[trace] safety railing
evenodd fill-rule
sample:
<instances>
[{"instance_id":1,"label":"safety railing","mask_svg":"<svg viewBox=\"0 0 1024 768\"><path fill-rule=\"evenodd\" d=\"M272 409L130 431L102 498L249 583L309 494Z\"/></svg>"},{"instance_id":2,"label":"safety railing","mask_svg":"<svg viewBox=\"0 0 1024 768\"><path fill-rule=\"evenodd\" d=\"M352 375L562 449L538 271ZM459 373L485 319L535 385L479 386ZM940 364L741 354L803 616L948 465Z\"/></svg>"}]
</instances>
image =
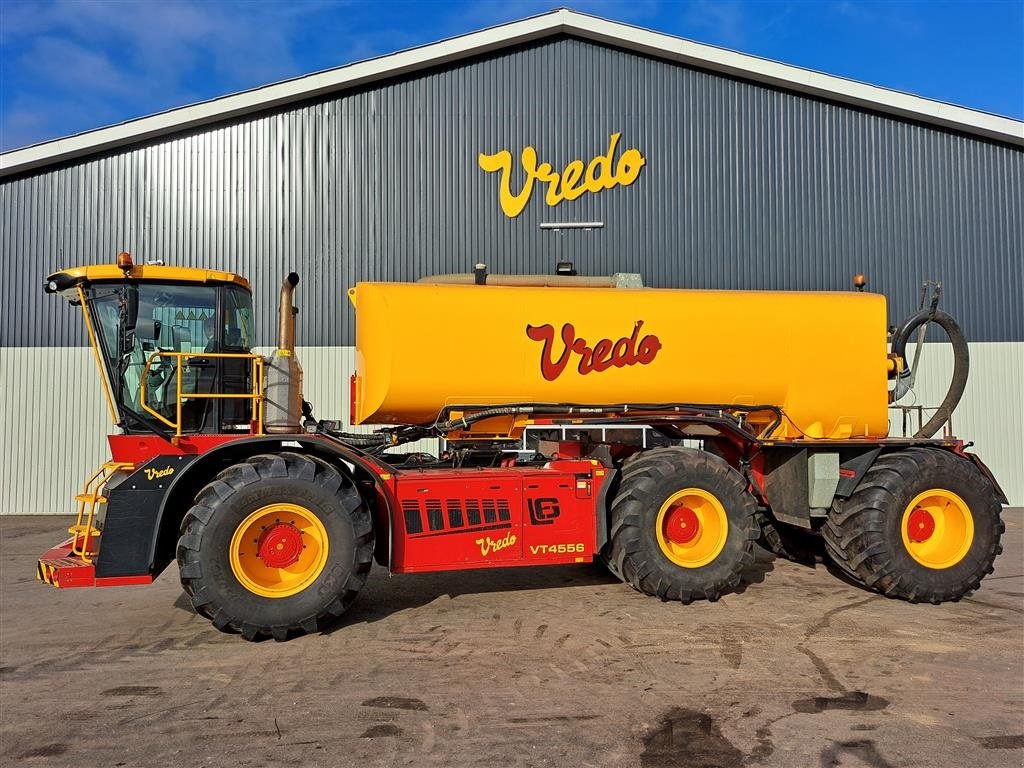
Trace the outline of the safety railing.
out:
<instances>
[{"instance_id":1,"label":"safety railing","mask_svg":"<svg viewBox=\"0 0 1024 768\"><path fill-rule=\"evenodd\" d=\"M78 506L76 523L67 530L72 536L71 549L73 554L81 557L84 562L91 563L93 558L97 553L93 546L93 540L99 537L100 531L93 525L96 521L96 506L108 500L99 493L110 476L120 470L130 470L135 466L129 463L110 461L103 464L85 483L81 494L76 495Z\"/></svg>"},{"instance_id":2,"label":"safety railing","mask_svg":"<svg viewBox=\"0 0 1024 768\"><path fill-rule=\"evenodd\" d=\"M939 406L929 407L918 405L889 405L889 411L899 412L903 437L910 437L922 428L927 415L930 419L929 411L933 412L937 410ZM949 438L953 436L952 413L942 425L942 438ZM890 419L890 425L894 427L894 419Z\"/></svg>"},{"instance_id":3,"label":"safety railing","mask_svg":"<svg viewBox=\"0 0 1024 768\"><path fill-rule=\"evenodd\" d=\"M250 400L252 407L252 422L255 434L263 434L263 417L264 405L263 380L264 360L262 356L249 353L172 352L158 351L149 356L142 372L140 388L140 405L144 410L175 431L175 437L182 436L182 410L184 401L199 399L221 399ZM224 359L247 360L251 361L251 388L249 392L237 393L191 392L183 390L183 371L188 367L186 362L194 358L205 360ZM175 362L169 375L173 375L175 379L175 420L173 421L149 406L147 384L153 364L160 358L173 358Z\"/></svg>"}]
</instances>

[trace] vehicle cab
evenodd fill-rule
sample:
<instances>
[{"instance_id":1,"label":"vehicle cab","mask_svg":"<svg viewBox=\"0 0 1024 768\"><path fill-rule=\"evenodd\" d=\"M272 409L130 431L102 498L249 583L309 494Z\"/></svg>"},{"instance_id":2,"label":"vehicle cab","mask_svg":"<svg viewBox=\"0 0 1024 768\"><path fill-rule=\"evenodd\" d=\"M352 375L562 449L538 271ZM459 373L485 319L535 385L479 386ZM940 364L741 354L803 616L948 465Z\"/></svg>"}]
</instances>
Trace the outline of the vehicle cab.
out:
<instances>
[{"instance_id":1,"label":"vehicle cab","mask_svg":"<svg viewBox=\"0 0 1024 768\"><path fill-rule=\"evenodd\" d=\"M89 340L95 354L111 416L124 433L216 434L250 431L259 420L259 401L248 394L258 387L262 359L251 353L254 332L251 290L247 280L233 273L156 264L134 265L129 254L122 253L116 263L71 268L51 274L43 285L46 292L59 294L82 309Z\"/></svg>"}]
</instances>

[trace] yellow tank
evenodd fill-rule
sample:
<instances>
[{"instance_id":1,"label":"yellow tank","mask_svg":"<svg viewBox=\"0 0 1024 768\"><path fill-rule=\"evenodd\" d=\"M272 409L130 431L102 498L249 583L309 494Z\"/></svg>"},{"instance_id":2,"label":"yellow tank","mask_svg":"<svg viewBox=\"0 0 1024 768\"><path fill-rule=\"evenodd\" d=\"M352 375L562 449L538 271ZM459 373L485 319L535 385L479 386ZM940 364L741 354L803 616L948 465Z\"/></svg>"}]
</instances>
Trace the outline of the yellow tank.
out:
<instances>
[{"instance_id":1,"label":"yellow tank","mask_svg":"<svg viewBox=\"0 0 1024 768\"><path fill-rule=\"evenodd\" d=\"M887 325L885 297L868 293L768 292L611 288L516 287L412 283L360 283L348 293L356 309L355 423L431 423L444 406L532 402L589 404L674 403L773 405L781 408L786 416L771 436L777 438L875 438L887 436Z\"/></svg>"}]
</instances>

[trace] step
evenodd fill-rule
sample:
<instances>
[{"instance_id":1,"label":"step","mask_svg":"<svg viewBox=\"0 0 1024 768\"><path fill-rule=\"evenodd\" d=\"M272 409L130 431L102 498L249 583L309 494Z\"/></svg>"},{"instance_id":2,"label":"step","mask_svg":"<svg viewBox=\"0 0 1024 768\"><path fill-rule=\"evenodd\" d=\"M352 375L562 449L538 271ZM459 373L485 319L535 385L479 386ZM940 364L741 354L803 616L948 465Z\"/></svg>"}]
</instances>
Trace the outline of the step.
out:
<instances>
[{"instance_id":1,"label":"step","mask_svg":"<svg viewBox=\"0 0 1024 768\"><path fill-rule=\"evenodd\" d=\"M105 497L92 493L83 493L75 496L75 500L82 503L97 504L105 503L109 500Z\"/></svg>"},{"instance_id":2,"label":"step","mask_svg":"<svg viewBox=\"0 0 1024 768\"><path fill-rule=\"evenodd\" d=\"M56 587L65 588L93 586L95 582L94 564L87 563L80 557L72 553L74 537L43 553L37 564L37 579Z\"/></svg>"},{"instance_id":3,"label":"step","mask_svg":"<svg viewBox=\"0 0 1024 768\"><path fill-rule=\"evenodd\" d=\"M94 564L88 563L72 552L73 537L43 553L37 563L37 579L56 587L61 588L139 585L152 583L153 578L150 574L96 578Z\"/></svg>"}]
</instances>

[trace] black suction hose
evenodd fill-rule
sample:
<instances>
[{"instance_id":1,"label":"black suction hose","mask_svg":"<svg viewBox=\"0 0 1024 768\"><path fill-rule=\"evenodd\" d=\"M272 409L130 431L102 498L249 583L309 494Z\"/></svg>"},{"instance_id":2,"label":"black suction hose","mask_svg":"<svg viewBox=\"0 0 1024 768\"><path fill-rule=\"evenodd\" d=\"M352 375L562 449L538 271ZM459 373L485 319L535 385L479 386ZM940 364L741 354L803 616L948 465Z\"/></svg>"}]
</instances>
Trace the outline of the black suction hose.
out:
<instances>
[{"instance_id":1,"label":"black suction hose","mask_svg":"<svg viewBox=\"0 0 1024 768\"><path fill-rule=\"evenodd\" d=\"M931 438L948 419L962 398L967 383L969 370L969 351L965 335L956 321L946 312L930 309L924 309L909 317L895 332L893 337L892 352L905 361L905 347L913 332L926 323L933 322L945 331L953 348L954 356L954 369L950 386L942 403L930 420L923 425L913 438Z\"/></svg>"}]
</instances>

